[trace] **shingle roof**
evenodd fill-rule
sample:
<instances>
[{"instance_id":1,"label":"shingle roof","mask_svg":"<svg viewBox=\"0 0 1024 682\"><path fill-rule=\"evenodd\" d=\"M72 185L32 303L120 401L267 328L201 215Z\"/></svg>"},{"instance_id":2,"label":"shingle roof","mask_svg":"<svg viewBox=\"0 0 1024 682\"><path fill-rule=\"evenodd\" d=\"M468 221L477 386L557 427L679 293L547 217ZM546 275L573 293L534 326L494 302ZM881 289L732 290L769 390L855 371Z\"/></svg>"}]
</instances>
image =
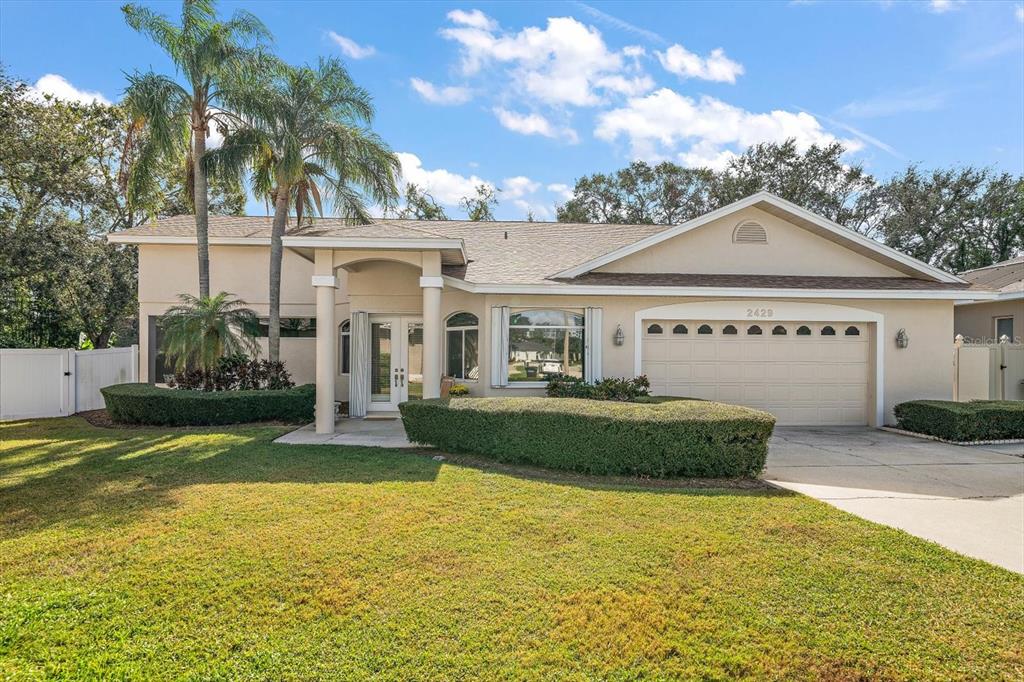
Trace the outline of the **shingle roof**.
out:
<instances>
[{"instance_id":1,"label":"shingle roof","mask_svg":"<svg viewBox=\"0 0 1024 682\"><path fill-rule=\"evenodd\" d=\"M570 279L561 279L557 281L575 285L613 285L734 288L807 289L903 290L936 290L967 289L971 285L964 283L948 283L912 278L892 277L804 276L721 274L634 273L614 273L592 272Z\"/></svg>"},{"instance_id":2,"label":"shingle roof","mask_svg":"<svg viewBox=\"0 0 1024 682\"><path fill-rule=\"evenodd\" d=\"M987 267L968 271L961 274L961 277L971 283L972 288L995 290L1001 293L1011 293L1024 292L1024 256L1015 258L1000 262Z\"/></svg>"},{"instance_id":3,"label":"shingle roof","mask_svg":"<svg viewBox=\"0 0 1024 682\"><path fill-rule=\"evenodd\" d=\"M464 265L444 265L443 274L477 284L554 284L577 285L782 288L919 290L924 289L962 289L972 285L893 277L811 277L789 276L653 273L612 273L590 272L571 279L551 279L554 275L670 228L666 225L492 221L435 221L379 219L368 225L354 225L343 219L317 218L310 224L286 228L286 236L390 239L441 238L462 240L468 262ZM208 219L210 237L251 238L270 238L272 218L268 216L213 216ZM161 237L195 237L194 215L183 215L163 219L120 233L125 236ZM1023 258L962 275L978 289L992 289L1003 275L999 268L1016 271L1016 284L1020 287L1024 262ZM999 271L999 275L980 274L994 269Z\"/></svg>"}]
</instances>

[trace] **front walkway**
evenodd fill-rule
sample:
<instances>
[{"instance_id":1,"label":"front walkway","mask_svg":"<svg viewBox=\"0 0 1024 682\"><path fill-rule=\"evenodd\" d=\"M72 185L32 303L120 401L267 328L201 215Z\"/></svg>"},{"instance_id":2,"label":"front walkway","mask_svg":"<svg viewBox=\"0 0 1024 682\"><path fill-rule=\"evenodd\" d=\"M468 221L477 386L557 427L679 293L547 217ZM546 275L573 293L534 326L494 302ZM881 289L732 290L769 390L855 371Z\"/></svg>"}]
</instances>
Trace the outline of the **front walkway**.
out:
<instances>
[{"instance_id":1,"label":"front walkway","mask_svg":"<svg viewBox=\"0 0 1024 682\"><path fill-rule=\"evenodd\" d=\"M313 423L282 436L273 442L277 443L311 445L330 445L371 446L393 448L408 448L413 446L407 438L400 418L380 419L341 418L336 420L334 434L317 434Z\"/></svg>"},{"instance_id":2,"label":"front walkway","mask_svg":"<svg viewBox=\"0 0 1024 682\"><path fill-rule=\"evenodd\" d=\"M1024 574L1024 445L957 446L866 428L818 428L778 427L771 441L764 479L780 486L805 494L869 520L895 527L960 552Z\"/></svg>"}]
</instances>

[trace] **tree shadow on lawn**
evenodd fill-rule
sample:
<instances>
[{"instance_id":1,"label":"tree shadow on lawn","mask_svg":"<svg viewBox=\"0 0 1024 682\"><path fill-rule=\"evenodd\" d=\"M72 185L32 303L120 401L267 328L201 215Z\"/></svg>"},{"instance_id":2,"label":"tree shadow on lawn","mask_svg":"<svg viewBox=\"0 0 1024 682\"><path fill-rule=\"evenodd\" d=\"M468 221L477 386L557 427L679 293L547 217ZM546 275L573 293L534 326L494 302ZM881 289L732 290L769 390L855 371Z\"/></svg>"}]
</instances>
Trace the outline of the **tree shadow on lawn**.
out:
<instances>
[{"instance_id":1,"label":"tree shadow on lawn","mask_svg":"<svg viewBox=\"0 0 1024 682\"><path fill-rule=\"evenodd\" d=\"M97 428L75 417L0 425L0 443L24 439L27 443L0 448L0 538L16 537L56 523L93 523L107 527L130 523L143 511L175 504L175 490L188 486L212 484L321 484L434 483L443 464L527 480L593 490L628 489L661 494L711 495L790 494L753 479L653 479L618 476L593 476L524 465L506 464L485 457L448 454L429 449L403 450L371 447L273 444L283 428L259 426L139 429ZM443 461L433 459L441 453Z\"/></svg>"}]
</instances>

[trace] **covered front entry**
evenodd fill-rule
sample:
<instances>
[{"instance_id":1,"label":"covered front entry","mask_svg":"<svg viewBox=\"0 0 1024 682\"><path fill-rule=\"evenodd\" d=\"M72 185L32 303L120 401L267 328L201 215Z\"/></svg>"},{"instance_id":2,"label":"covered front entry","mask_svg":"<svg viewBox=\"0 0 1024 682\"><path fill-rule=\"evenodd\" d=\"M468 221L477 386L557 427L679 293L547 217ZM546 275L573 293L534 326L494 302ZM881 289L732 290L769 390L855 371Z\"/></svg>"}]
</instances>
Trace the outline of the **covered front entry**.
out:
<instances>
[{"instance_id":1,"label":"covered front entry","mask_svg":"<svg viewBox=\"0 0 1024 682\"><path fill-rule=\"evenodd\" d=\"M409 400L423 399L423 321L421 317L378 315L371 315L369 352L370 370L370 401L367 407L369 412L396 412L400 403Z\"/></svg>"},{"instance_id":2,"label":"covered front entry","mask_svg":"<svg viewBox=\"0 0 1024 682\"><path fill-rule=\"evenodd\" d=\"M660 306L636 312L637 372L648 375L653 394L698 398L748 406L773 413L780 425L877 425L883 422L882 315L871 311L824 303L792 301L708 301Z\"/></svg>"}]
</instances>

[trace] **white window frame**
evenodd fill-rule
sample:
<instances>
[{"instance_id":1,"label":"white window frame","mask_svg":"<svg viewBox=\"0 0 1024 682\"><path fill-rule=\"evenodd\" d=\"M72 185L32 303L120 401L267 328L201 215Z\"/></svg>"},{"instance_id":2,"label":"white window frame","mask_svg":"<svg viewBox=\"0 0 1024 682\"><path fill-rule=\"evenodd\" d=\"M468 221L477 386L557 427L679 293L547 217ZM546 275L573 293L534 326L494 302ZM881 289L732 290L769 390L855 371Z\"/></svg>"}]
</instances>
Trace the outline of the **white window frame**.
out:
<instances>
[{"instance_id":1,"label":"white window frame","mask_svg":"<svg viewBox=\"0 0 1024 682\"><path fill-rule=\"evenodd\" d=\"M504 362L507 368L508 360L508 354L511 348L511 329L529 329L533 328L546 329L581 329L583 333L584 348L586 348L588 333L586 327L586 309L555 307L541 305L509 308L509 318L515 314L527 311L556 311L576 315L580 315L583 319L583 324L577 326L535 325L531 326L523 325L514 325L509 322L505 327L504 349L505 347ZM545 388L549 382L543 381L513 381L508 378L502 388ZM586 374L586 351L584 353L584 374Z\"/></svg>"},{"instance_id":2,"label":"white window frame","mask_svg":"<svg viewBox=\"0 0 1024 682\"><path fill-rule=\"evenodd\" d=\"M443 353L445 374L459 380L461 382L478 383L480 370L480 343L481 341L479 315L470 311L460 310L450 314L445 318ZM459 377L454 375L448 374L448 331L458 331L462 332L461 337L462 342L461 365L464 370L465 366L465 330L477 330L477 356L476 361L478 374L478 378L474 379L467 377ZM475 325L450 327L449 322L454 316L464 314L472 315L477 321Z\"/></svg>"},{"instance_id":3,"label":"white window frame","mask_svg":"<svg viewBox=\"0 0 1024 682\"><path fill-rule=\"evenodd\" d=\"M338 326L339 333L338 340L338 376L348 376L351 371L351 321L346 319L341 322ZM349 372L344 372L344 355L345 345L343 342L344 337L349 337Z\"/></svg>"},{"instance_id":4,"label":"white window frame","mask_svg":"<svg viewBox=\"0 0 1024 682\"><path fill-rule=\"evenodd\" d=\"M1000 342L999 327L999 322L1003 320L1010 320L1011 328L1011 335L1009 335L1010 344L1014 342L1015 336L1017 330L1013 328L1015 324L1015 320L1013 315L1001 315L993 318L993 335L996 343Z\"/></svg>"}]
</instances>

